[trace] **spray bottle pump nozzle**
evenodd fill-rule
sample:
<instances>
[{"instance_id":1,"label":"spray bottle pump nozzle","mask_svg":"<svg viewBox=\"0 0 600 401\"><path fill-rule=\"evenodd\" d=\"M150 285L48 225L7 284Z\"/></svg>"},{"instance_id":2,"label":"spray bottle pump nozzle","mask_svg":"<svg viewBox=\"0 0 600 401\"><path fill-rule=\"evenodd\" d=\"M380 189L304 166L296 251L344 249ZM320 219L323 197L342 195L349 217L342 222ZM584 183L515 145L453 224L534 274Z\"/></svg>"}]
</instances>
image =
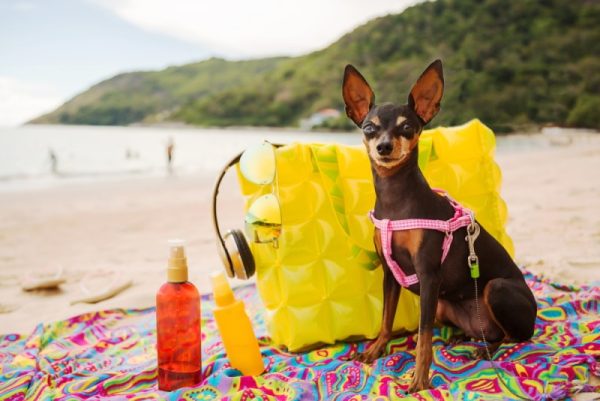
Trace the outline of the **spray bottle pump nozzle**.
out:
<instances>
[{"instance_id":1,"label":"spray bottle pump nozzle","mask_svg":"<svg viewBox=\"0 0 600 401\"><path fill-rule=\"evenodd\" d=\"M188 279L188 273L187 260L185 252L185 244L184 240L175 239L167 241L170 248L168 266L168 281L176 283L179 282L186 282Z\"/></svg>"}]
</instances>

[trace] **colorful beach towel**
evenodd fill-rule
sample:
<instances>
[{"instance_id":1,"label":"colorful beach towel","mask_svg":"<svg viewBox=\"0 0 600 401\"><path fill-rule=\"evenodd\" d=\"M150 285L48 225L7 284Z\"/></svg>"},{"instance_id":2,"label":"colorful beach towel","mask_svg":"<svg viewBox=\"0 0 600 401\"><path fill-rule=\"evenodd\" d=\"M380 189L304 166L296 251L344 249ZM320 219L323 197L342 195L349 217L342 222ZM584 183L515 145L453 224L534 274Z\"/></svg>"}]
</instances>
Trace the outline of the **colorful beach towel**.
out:
<instances>
[{"instance_id":1,"label":"colorful beach towel","mask_svg":"<svg viewBox=\"0 0 600 401\"><path fill-rule=\"evenodd\" d=\"M388 354L369 366L348 359L365 348L369 342L347 343L325 347L308 353L292 354L271 346L265 333L262 309L254 285L237 289L237 296L245 301L261 343L262 352L266 362L266 371L261 377L243 377L228 365L211 312L213 305L211 297L203 296L203 382L195 388L187 388L169 393L158 391L156 381L155 316L153 308L141 310L110 310L86 314L38 327L29 335L12 334L0 336L0 400L69 400L92 399L115 400L213 400L217 399L238 400L381 400L405 397L414 400L503 400L518 399L514 392L525 399L540 400L570 399L577 392L600 392L600 387L588 383L591 376L600 376L600 287L584 287L562 286L526 272L526 279L537 297L539 310L534 339L529 343L503 345L495 355L497 370L513 393L506 390L488 361L473 359L472 354L481 344L470 342L452 345L447 342L452 333L450 328L437 329L434 334L434 361L431 378L434 389L406 396L415 360L416 335L397 338L388 345Z\"/></svg>"}]
</instances>

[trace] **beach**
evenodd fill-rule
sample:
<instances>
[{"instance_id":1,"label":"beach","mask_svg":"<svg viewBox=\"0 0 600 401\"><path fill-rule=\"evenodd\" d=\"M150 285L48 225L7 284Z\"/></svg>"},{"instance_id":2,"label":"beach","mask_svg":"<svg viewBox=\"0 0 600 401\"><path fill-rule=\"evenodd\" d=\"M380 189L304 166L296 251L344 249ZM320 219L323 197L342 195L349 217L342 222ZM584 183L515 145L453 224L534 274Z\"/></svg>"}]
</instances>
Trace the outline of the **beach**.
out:
<instances>
[{"instance_id":1,"label":"beach","mask_svg":"<svg viewBox=\"0 0 600 401\"><path fill-rule=\"evenodd\" d=\"M45 187L12 190L0 193L0 333L27 333L39 323L57 320L85 312L113 308L140 308L153 306L156 291L166 280L167 240L174 237L186 240L191 279L203 293L209 291L209 272L222 269L217 251L210 210L215 171L180 174L125 177L97 181L71 182ZM515 244L517 262L532 271L567 284L587 284L600 279L600 135L587 134L523 137L523 141L537 141L545 146L532 146L498 153L496 159L503 172L502 195L509 207L508 231ZM243 227L242 200L237 189L234 174L230 174L222 186L219 199L220 220L222 229ZM92 289L108 285L114 280L133 280L132 286L113 298L96 304L69 304L72 300L82 297L81 282ZM21 291L20 283L27 276L56 271L61 266L68 281L57 290Z\"/></svg>"}]
</instances>

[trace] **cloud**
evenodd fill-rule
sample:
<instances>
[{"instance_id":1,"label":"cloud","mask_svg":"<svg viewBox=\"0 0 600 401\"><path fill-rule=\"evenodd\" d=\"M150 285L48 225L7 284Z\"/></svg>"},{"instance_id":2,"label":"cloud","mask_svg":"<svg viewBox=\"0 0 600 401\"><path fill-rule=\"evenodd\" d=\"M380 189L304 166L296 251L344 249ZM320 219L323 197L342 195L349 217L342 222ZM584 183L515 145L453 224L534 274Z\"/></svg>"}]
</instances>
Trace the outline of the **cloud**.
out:
<instances>
[{"instance_id":1,"label":"cloud","mask_svg":"<svg viewBox=\"0 0 600 401\"><path fill-rule=\"evenodd\" d=\"M368 2L361 0L218 0L91 0L95 3L107 8L121 18L143 29L164 34L211 48L215 53L236 57L254 57L276 55L297 55L325 47L356 26L374 17L400 11L420 0L372 0Z\"/></svg>"},{"instance_id":2,"label":"cloud","mask_svg":"<svg viewBox=\"0 0 600 401\"><path fill-rule=\"evenodd\" d=\"M54 88L43 85L36 85L31 83L23 82L13 78L5 76L0 76L0 126L9 126L21 124L45 112L47 112L59 106L64 100L56 92Z\"/></svg>"},{"instance_id":3,"label":"cloud","mask_svg":"<svg viewBox=\"0 0 600 401\"><path fill-rule=\"evenodd\" d=\"M20 11L27 12L35 9L36 5L33 3L29 1L25 1L21 0L22 1L17 1L13 4L13 8L18 11Z\"/></svg>"}]
</instances>

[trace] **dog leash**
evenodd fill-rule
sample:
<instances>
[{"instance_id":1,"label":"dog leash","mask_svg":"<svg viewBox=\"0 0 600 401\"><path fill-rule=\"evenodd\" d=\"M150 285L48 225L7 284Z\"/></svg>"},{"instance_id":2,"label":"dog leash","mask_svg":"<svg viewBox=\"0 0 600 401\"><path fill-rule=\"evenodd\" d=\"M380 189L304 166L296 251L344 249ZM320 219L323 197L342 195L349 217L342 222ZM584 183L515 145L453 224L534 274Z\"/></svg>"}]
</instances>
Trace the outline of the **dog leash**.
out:
<instances>
[{"instance_id":1,"label":"dog leash","mask_svg":"<svg viewBox=\"0 0 600 401\"><path fill-rule=\"evenodd\" d=\"M466 227L467 235L464 240L468 242L469 253L467 260L470 271L470 274L474 281L475 298L476 314L486 355L498 379L511 394L522 400L531 400L516 393L508 386L507 382L503 379L495 362L492 357L484 332L481 316L478 292L478 279L480 275L479 266L479 260L475 250L475 241L480 233L480 225L475 221L473 213L470 213L471 223Z\"/></svg>"}]
</instances>

